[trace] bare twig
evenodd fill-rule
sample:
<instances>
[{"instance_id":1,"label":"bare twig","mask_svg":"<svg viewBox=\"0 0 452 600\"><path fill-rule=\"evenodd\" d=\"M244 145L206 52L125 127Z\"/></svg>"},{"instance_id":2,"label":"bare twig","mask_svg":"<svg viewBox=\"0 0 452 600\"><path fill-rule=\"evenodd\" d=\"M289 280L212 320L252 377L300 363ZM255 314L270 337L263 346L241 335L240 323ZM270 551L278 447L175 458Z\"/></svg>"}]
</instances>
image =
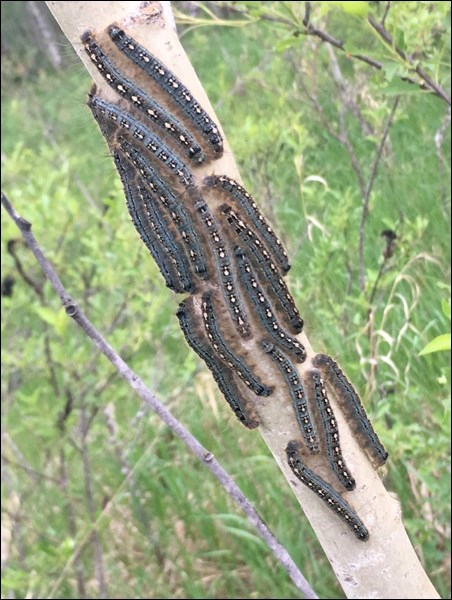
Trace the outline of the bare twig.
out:
<instances>
[{"instance_id":1,"label":"bare twig","mask_svg":"<svg viewBox=\"0 0 452 600\"><path fill-rule=\"evenodd\" d=\"M161 552L155 539L151 534L149 521L141 502L137 502L137 497L136 490L137 486L132 468L130 465L124 448L120 442L117 435L118 431L118 426L115 417L113 403L110 403L101 410L109 433L109 440L113 447L116 454L121 471L125 478L124 480L131 492L132 504L138 519L153 546L157 558L161 556Z\"/></svg>"},{"instance_id":2,"label":"bare twig","mask_svg":"<svg viewBox=\"0 0 452 600\"><path fill-rule=\"evenodd\" d=\"M27 473L32 477L35 484L40 480L45 480L49 482L55 483L59 483L58 479L41 472L37 471L29 466L25 464L20 463L16 461L12 460L3 454L2 455L2 461L10 465L20 469Z\"/></svg>"},{"instance_id":3,"label":"bare twig","mask_svg":"<svg viewBox=\"0 0 452 600\"><path fill-rule=\"evenodd\" d=\"M369 297L368 305L367 322L365 330L369 340L370 367L367 379L367 390L371 390L374 391L376 386L376 379L379 363L376 356L375 330L375 314L373 304L378 288L381 279L386 268L388 262L393 254L395 238L391 240L386 238L387 245L383 255L379 270ZM372 398L372 393L368 395Z\"/></svg>"},{"instance_id":4,"label":"bare twig","mask_svg":"<svg viewBox=\"0 0 452 600\"><path fill-rule=\"evenodd\" d=\"M305 14L303 19L303 23L305 27L308 27L309 26L311 10L311 2L305 2Z\"/></svg>"},{"instance_id":5,"label":"bare twig","mask_svg":"<svg viewBox=\"0 0 452 600\"><path fill-rule=\"evenodd\" d=\"M131 475L132 470L128 462L124 449L118 440L117 437L118 426L114 417L114 408L111 403L102 409L102 412L109 435L109 439L115 451L122 473L128 478L132 486L134 482Z\"/></svg>"},{"instance_id":6,"label":"bare twig","mask_svg":"<svg viewBox=\"0 0 452 600\"><path fill-rule=\"evenodd\" d=\"M356 176L361 195L364 197L366 188L366 180L358 158L350 141L348 134L345 120L347 107L345 99L342 97L343 106L339 113L339 132L331 125L331 121L325 113L322 106L315 93L310 90L306 85L303 77L300 76L299 83L304 93L309 99L319 118L320 122L326 131L344 147L349 157L351 166ZM335 68L333 63L332 69Z\"/></svg>"},{"instance_id":7,"label":"bare twig","mask_svg":"<svg viewBox=\"0 0 452 600\"><path fill-rule=\"evenodd\" d=\"M132 288L128 293L124 295L124 298L120 306L112 320L107 330L108 334L112 333L121 321L124 311L128 307L130 299L134 296L135 292ZM133 273L138 267L143 253L141 247L139 246L136 253L134 262L132 264L132 269Z\"/></svg>"},{"instance_id":8,"label":"bare twig","mask_svg":"<svg viewBox=\"0 0 452 600\"><path fill-rule=\"evenodd\" d=\"M365 136L370 136L374 134L374 130L370 122L365 119L360 108L355 99L357 95L356 89L348 82L344 79L335 51L331 46L327 46L328 52L330 57L332 74L341 95L344 103L358 121Z\"/></svg>"},{"instance_id":9,"label":"bare twig","mask_svg":"<svg viewBox=\"0 0 452 600\"><path fill-rule=\"evenodd\" d=\"M293 23L291 20L281 17L275 17L274 15L266 14L265 13L261 15L262 20L269 21L267 22L279 23L293 27Z\"/></svg>"},{"instance_id":10,"label":"bare twig","mask_svg":"<svg viewBox=\"0 0 452 600\"><path fill-rule=\"evenodd\" d=\"M370 294L368 303L369 307L369 311L371 311L372 307L378 288L381 279L390 260L394 254L397 244L398 237L397 233L399 226L403 219L402 213L400 213L399 221L398 221L394 230L386 230L381 232L381 236L385 241L385 247L383 251L381 265Z\"/></svg>"},{"instance_id":11,"label":"bare twig","mask_svg":"<svg viewBox=\"0 0 452 600\"><path fill-rule=\"evenodd\" d=\"M313 26L310 21L311 6L311 2L305 2L305 14L303 20L303 24L307 29L303 32L297 32L300 34L305 33L303 34L314 36L345 52L345 44L344 42L333 37L327 33ZM360 55L350 55L364 62L377 69L382 69L382 64L372 58Z\"/></svg>"},{"instance_id":12,"label":"bare twig","mask_svg":"<svg viewBox=\"0 0 452 600\"><path fill-rule=\"evenodd\" d=\"M335 130L326 116L320 103L316 97L301 80L300 84L304 92L310 100L320 119L326 131L346 149L352 169L355 174L362 199L362 211L359 232L358 264L359 268L359 283L361 291L364 291L365 285L364 252L365 238L365 224L367 219L371 194L383 152L399 101L400 97L396 97L373 162L367 182L364 172L347 131L346 114L347 108L359 120L362 126L366 126L367 122L362 122L360 118L361 111L354 101L349 99L343 85L342 75L333 50L331 49L330 55L332 66L333 77L338 84L342 106L338 114L339 131Z\"/></svg>"},{"instance_id":13,"label":"bare twig","mask_svg":"<svg viewBox=\"0 0 452 600\"><path fill-rule=\"evenodd\" d=\"M372 306L376 295L381 278L385 270L387 264L388 258L384 257L380 265L380 267L369 297L369 315L372 310L373 310ZM368 318L369 320L369 316L368 314Z\"/></svg>"},{"instance_id":14,"label":"bare twig","mask_svg":"<svg viewBox=\"0 0 452 600\"><path fill-rule=\"evenodd\" d=\"M25 548L23 528L23 498L27 493L20 495L16 492L9 493L8 487L5 483L4 479L2 479L2 485L5 489L4 500L2 503L2 549L1 556L2 576L7 573L8 567L8 560L11 552L10 548L15 548L14 562L19 565L22 570L27 571L27 554ZM16 598L13 594L8 598ZM2 464L2 477L4 472Z\"/></svg>"},{"instance_id":15,"label":"bare twig","mask_svg":"<svg viewBox=\"0 0 452 600\"><path fill-rule=\"evenodd\" d=\"M9 240L7 243L7 251L12 257L17 271L27 285L29 285L39 297L42 302L43 296L42 283L34 281L32 277L29 276L24 269L21 261L18 256L16 252L16 240Z\"/></svg>"},{"instance_id":16,"label":"bare twig","mask_svg":"<svg viewBox=\"0 0 452 600\"><path fill-rule=\"evenodd\" d=\"M340 134L338 138L347 151L351 166L356 176L362 197L366 192L366 183L363 171L353 146L348 135L346 124L346 106L344 103L339 113Z\"/></svg>"},{"instance_id":17,"label":"bare twig","mask_svg":"<svg viewBox=\"0 0 452 600\"><path fill-rule=\"evenodd\" d=\"M73 540L77 539L77 528L75 514L75 510L69 494L69 478L65 451L62 447L59 454L60 464L60 477L59 486L66 500L65 503L66 512L68 523L68 528ZM80 598L86 598L86 590L83 564L80 556L81 550L74 560L74 569L76 574L78 594Z\"/></svg>"},{"instance_id":18,"label":"bare twig","mask_svg":"<svg viewBox=\"0 0 452 600\"><path fill-rule=\"evenodd\" d=\"M77 531L75 511L69 492L69 477L67 467L67 463L64 448L61 448L59 452L60 477L59 480L43 474L37 474L40 476L57 483L65 500L65 504L69 533L75 541L77 535ZM60 398L60 388L57 377L56 370L50 343L50 338L47 325L44 334L44 348L49 374L50 382L55 398ZM68 387L66 390L66 402L63 409L59 414L57 420L57 427L64 434L66 421L71 413L73 406L73 395ZM79 554L74 561L74 567L77 584L77 588L80 598L86 598L86 590L83 565ZM43 295L38 294L43 305L47 304ZM20 468L30 471L29 467L16 463ZM62 244L63 236L60 236L58 247Z\"/></svg>"},{"instance_id":19,"label":"bare twig","mask_svg":"<svg viewBox=\"0 0 452 600\"><path fill-rule=\"evenodd\" d=\"M46 8L43 2L29 1L25 5L32 17L39 35L36 36L42 47L47 53L52 66L58 71L62 68L62 59L59 47L55 40L50 24L43 12Z\"/></svg>"},{"instance_id":20,"label":"bare twig","mask_svg":"<svg viewBox=\"0 0 452 600\"><path fill-rule=\"evenodd\" d=\"M385 26L385 22L388 14L391 7L391 1L387 1L385 5L385 9L382 17L380 22L383 27Z\"/></svg>"},{"instance_id":21,"label":"bare twig","mask_svg":"<svg viewBox=\"0 0 452 600\"><path fill-rule=\"evenodd\" d=\"M45 256L31 231L31 224L18 214L2 192L1 199L2 204L21 232L25 241L34 254L48 280L58 295L67 314L81 327L96 346L115 367L120 375L127 381L132 388L152 409L165 423L202 462L205 466L217 479L236 503L244 512L248 520L255 528L284 568L299 591L308 599L314 599L318 597L295 564L285 548L279 543L263 521L253 506L227 472L223 468L215 458L172 414L164 405L160 403L146 386L142 380L122 359L95 328L75 302L68 294L51 264Z\"/></svg>"},{"instance_id":22,"label":"bare twig","mask_svg":"<svg viewBox=\"0 0 452 600\"><path fill-rule=\"evenodd\" d=\"M365 226L368 214L370 198L373 186L377 173L383 151L389 131L394 119L396 110L401 96L397 96L395 99L375 157L363 198L361 218L359 232L358 258L359 270L359 278L360 288L363 293L365 286L364 250L365 240Z\"/></svg>"},{"instance_id":23,"label":"bare twig","mask_svg":"<svg viewBox=\"0 0 452 600\"><path fill-rule=\"evenodd\" d=\"M81 407L80 414L81 446L84 480L85 493L89 518L92 525L91 539L93 547L94 561L94 570L98 585L98 597L102 599L107 598L106 584L103 563L102 549L97 529L95 525L96 519L96 512L92 486L91 468L87 440L88 431L87 424L86 404L84 402Z\"/></svg>"},{"instance_id":24,"label":"bare twig","mask_svg":"<svg viewBox=\"0 0 452 600\"><path fill-rule=\"evenodd\" d=\"M47 329L46 329L44 337L44 350L46 358L49 371L50 383L53 390L56 398L59 396L59 388L56 373L55 365L51 349L49 335Z\"/></svg>"}]
</instances>

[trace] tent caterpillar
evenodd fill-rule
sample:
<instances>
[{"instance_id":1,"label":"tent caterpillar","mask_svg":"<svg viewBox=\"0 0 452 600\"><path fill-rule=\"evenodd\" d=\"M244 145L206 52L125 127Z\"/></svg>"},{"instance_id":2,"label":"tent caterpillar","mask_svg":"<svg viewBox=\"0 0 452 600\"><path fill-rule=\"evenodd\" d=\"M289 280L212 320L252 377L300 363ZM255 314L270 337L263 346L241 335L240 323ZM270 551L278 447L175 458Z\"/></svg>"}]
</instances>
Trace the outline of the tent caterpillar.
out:
<instances>
[{"instance_id":1,"label":"tent caterpillar","mask_svg":"<svg viewBox=\"0 0 452 600\"><path fill-rule=\"evenodd\" d=\"M210 291L204 293L202 297L202 314L205 330L213 348L220 358L225 361L226 365L236 373L245 384L249 388L258 396L269 396L273 390L261 382L261 381L251 370L247 365L242 357L235 354L230 348L225 341L222 333L219 328L215 312L213 300L213 293Z\"/></svg>"},{"instance_id":2,"label":"tent caterpillar","mask_svg":"<svg viewBox=\"0 0 452 600\"><path fill-rule=\"evenodd\" d=\"M183 255L168 235L166 226L161 221L153 206L152 200L149 201L148 194L136 180L136 172L127 159L120 151L115 151L113 157L124 188L127 206L133 222L141 238L149 250L165 280L167 286L177 293L194 292L194 284L190 277Z\"/></svg>"},{"instance_id":3,"label":"tent caterpillar","mask_svg":"<svg viewBox=\"0 0 452 600\"><path fill-rule=\"evenodd\" d=\"M330 464L337 477L347 490L351 490L355 489L356 485L355 481L345 463L341 450L339 433L336 420L325 389L323 381L320 376L320 372L316 369L311 369L306 374L307 381L306 383L308 397L311 401L316 403L321 418L323 430L325 435L326 452Z\"/></svg>"},{"instance_id":4,"label":"tent caterpillar","mask_svg":"<svg viewBox=\"0 0 452 600\"><path fill-rule=\"evenodd\" d=\"M215 158L221 158L223 151L223 141L218 127L192 95L183 83L153 55L116 25L111 25L107 31L111 39L120 51L142 69L179 108L188 121L192 123L212 148Z\"/></svg>"},{"instance_id":5,"label":"tent caterpillar","mask_svg":"<svg viewBox=\"0 0 452 600\"><path fill-rule=\"evenodd\" d=\"M367 541L369 538L369 532L358 516L336 491L326 482L312 471L305 466L298 448L297 442L291 440L287 446L286 451L288 464L295 476L304 484L317 494L326 504L349 528L360 541Z\"/></svg>"},{"instance_id":6,"label":"tent caterpillar","mask_svg":"<svg viewBox=\"0 0 452 600\"><path fill-rule=\"evenodd\" d=\"M197 318L193 306L193 297L181 302L177 314L181 328L188 344L198 355L205 363L211 372L221 392L239 421L245 426L250 429L256 428L259 424L259 419L255 410L241 400L241 393L234 381L233 371L224 365L222 361L215 356L205 335L200 332L196 326Z\"/></svg>"},{"instance_id":7,"label":"tent caterpillar","mask_svg":"<svg viewBox=\"0 0 452 600\"><path fill-rule=\"evenodd\" d=\"M267 297L258 282L249 262L240 247L236 246L234 251L238 264L239 275L255 307L260 320L267 332L273 339L276 344L295 357L298 362L303 362L306 358L306 351L303 345L296 339L288 335L283 329L278 322Z\"/></svg>"},{"instance_id":8,"label":"tent caterpillar","mask_svg":"<svg viewBox=\"0 0 452 600\"><path fill-rule=\"evenodd\" d=\"M193 266L195 273L204 279L207 277L207 267L199 239L192 222L183 205L175 196L165 182L163 182L154 170L141 156L139 152L133 145L123 138L118 138L121 149L135 166L141 175L143 179L152 191L157 199L161 203L172 220L186 248L190 261Z\"/></svg>"},{"instance_id":9,"label":"tent caterpillar","mask_svg":"<svg viewBox=\"0 0 452 600\"><path fill-rule=\"evenodd\" d=\"M268 354L282 374L287 384L296 418L301 432L308 448L311 453L319 453L319 442L316 428L310 413L306 395L303 384L294 366L287 356L273 344L262 340L261 345L264 351Z\"/></svg>"},{"instance_id":10,"label":"tent caterpillar","mask_svg":"<svg viewBox=\"0 0 452 600\"><path fill-rule=\"evenodd\" d=\"M189 159L196 163L202 163L205 157L196 141L186 128L165 109L161 106L134 83L123 76L110 60L95 40L90 32L85 32L81 38L85 51L104 79L115 91L128 101L154 124L174 140L187 154Z\"/></svg>"},{"instance_id":11,"label":"tent caterpillar","mask_svg":"<svg viewBox=\"0 0 452 600\"><path fill-rule=\"evenodd\" d=\"M218 224L205 201L198 197L193 199L195 210L204 226L209 240L213 245L214 255L221 285L226 302L233 321L240 335L245 338L250 337L251 333L249 321L246 313L232 268L230 258L227 253L227 247L220 233Z\"/></svg>"},{"instance_id":12,"label":"tent caterpillar","mask_svg":"<svg viewBox=\"0 0 452 600\"><path fill-rule=\"evenodd\" d=\"M337 362L330 357L324 354L317 354L312 361L313 366L318 368L326 382L331 388L339 405L343 410L348 422L362 447L367 453L376 467L381 466L385 464L388 454L384 447L380 441L367 416L365 410L357 393L340 368Z\"/></svg>"},{"instance_id":13,"label":"tent caterpillar","mask_svg":"<svg viewBox=\"0 0 452 600\"><path fill-rule=\"evenodd\" d=\"M280 241L260 211L258 206L252 197L246 190L230 177L224 175L220 176L213 175L205 178L203 183L206 188L211 188L220 191L230 199L236 202L239 207L244 210L250 220L251 225L264 239L273 256L274 261L278 263L283 273L289 272L290 266L287 255Z\"/></svg>"},{"instance_id":14,"label":"tent caterpillar","mask_svg":"<svg viewBox=\"0 0 452 600\"><path fill-rule=\"evenodd\" d=\"M234 211L229 205L224 204L219 207L220 213L224 215L231 229L235 232L250 251L266 282L270 284L277 299L282 308L281 315L286 324L294 334L301 333L303 326L303 322L296 307L293 299L285 283L280 276L277 268L273 262L269 254L254 233Z\"/></svg>"},{"instance_id":15,"label":"tent caterpillar","mask_svg":"<svg viewBox=\"0 0 452 600\"><path fill-rule=\"evenodd\" d=\"M150 151L152 157L155 157L159 164L169 169L170 173L176 176L178 182L186 188L194 185L194 181L193 176L184 163L154 134L149 129L127 112L93 94L93 91L89 96L88 104L92 111L104 135L109 143L119 127L129 134L131 138L138 140L143 147Z\"/></svg>"}]
</instances>

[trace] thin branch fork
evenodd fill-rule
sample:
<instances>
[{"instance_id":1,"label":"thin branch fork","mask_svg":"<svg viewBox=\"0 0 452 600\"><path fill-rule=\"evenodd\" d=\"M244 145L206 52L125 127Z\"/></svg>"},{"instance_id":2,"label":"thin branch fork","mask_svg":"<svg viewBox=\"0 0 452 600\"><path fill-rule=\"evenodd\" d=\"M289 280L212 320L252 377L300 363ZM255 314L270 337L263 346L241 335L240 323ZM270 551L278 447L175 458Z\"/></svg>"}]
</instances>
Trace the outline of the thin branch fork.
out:
<instances>
[{"instance_id":1,"label":"thin branch fork","mask_svg":"<svg viewBox=\"0 0 452 600\"><path fill-rule=\"evenodd\" d=\"M451 98L442 87L438 84L423 70L419 64L415 64L412 58L394 44L393 38L385 28L383 24L378 23L371 14L368 18L368 22L385 42L392 47L401 58L410 65L410 66L424 82L428 88L432 90L435 94L444 100L450 107L451 103Z\"/></svg>"},{"instance_id":2,"label":"thin branch fork","mask_svg":"<svg viewBox=\"0 0 452 600\"><path fill-rule=\"evenodd\" d=\"M367 20L370 26L374 29L387 45L391 46L402 60L408 64L411 70L417 74L421 81L408 77L402 77L402 80L418 86L422 89L431 92L443 100L451 107L451 99L447 92L426 73L419 64L415 64L413 60L404 52L399 48L394 45L393 38L385 28L384 24L389 8L388 3L381 23L379 23L370 15ZM311 7L309 2L305 2L305 15L303 19L303 24L306 29L304 32L298 32L298 34L304 34L316 37L342 51L347 52L344 41L335 38L326 32L314 27L310 21ZM360 54L350 54L351 57L361 61L376 69L383 70L383 64L373 58Z\"/></svg>"},{"instance_id":3,"label":"thin branch fork","mask_svg":"<svg viewBox=\"0 0 452 600\"><path fill-rule=\"evenodd\" d=\"M172 414L152 393L146 386L142 380L115 351L97 330L67 292L52 265L45 256L31 230L32 224L18 214L6 196L2 192L1 197L1 203L20 231L26 243L34 255L45 275L58 295L66 312L81 328L138 395L164 422L171 429L173 433L181 439L188 449L196 455L221 484L236 503L282 565L297 588L306 599L317 599L317 596L284 547L279 543L250 502L243 493L235 482L215 458Z\"/></svg>"},{"instance_id":4,"label":"thin branch fork","mask_svg":"<svg viewBox=\"0 0 452 600\"><path fill-rule=\"evenodd\" d=\"M359 279L361 291L364 291L365 285L364 253L365 239L365 225L368 215L370 198L374 182L376 177L386 141L395 116L396 111L400 100L400 96L397 96L394 101L389 117L377 150L375 158L373 163L363 199L360 225L359 232L358 260L359 266Z\"/></svg>"}]
</instances>

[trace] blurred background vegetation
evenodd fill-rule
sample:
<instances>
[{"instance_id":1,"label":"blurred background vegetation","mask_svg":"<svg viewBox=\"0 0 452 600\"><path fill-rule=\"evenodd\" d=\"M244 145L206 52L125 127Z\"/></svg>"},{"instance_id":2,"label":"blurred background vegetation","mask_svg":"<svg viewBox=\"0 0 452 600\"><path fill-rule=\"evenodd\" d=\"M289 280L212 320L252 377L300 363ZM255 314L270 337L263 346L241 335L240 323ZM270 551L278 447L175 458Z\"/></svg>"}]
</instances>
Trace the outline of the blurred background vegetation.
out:
<instances>
[{"instance_id":1,"label":"blurred background vegetation","mask_svg":"<svg viewBox=\"0 0 452 600\"><path fill-rule=\"evenodd\" d=\"M209 95L233 149L244 180L285 242L294 265L288 277L314 348L337 357L359 390L377 431L390 452L384 483L401 501L405 525L424 567L443 598L450 598L450 352L419 354L427 343L450 330L450 108L443 98L406 81L407 77L420 81L414 70L419 64L441 90L450 90L450 2L312 2L308 23L305 2L177 2L180 38ZM130 390L66 315L10 220L2 210L2 569L4 598L298 598L298 594L285 573L216 482ZM22 215L33 223L34 232L68 289L103 334L170 409L229 470L323 599L344 597L316 539L258 432L243 430L219 396L206 370L187 348L174 316L177 300L166 287L131 224L113 162L84 102L91 80L42 2L2 2L2 188ZM369 198L369 211L360 234L364 202L375 159L392 111L394 116ZM390 33L395 45L386 45L367 19L368 13ZM343 49L324 43L318 30L344 42ZM380 70L352 57L361 54L381 64Z\"/></svg>"}]
</instances>

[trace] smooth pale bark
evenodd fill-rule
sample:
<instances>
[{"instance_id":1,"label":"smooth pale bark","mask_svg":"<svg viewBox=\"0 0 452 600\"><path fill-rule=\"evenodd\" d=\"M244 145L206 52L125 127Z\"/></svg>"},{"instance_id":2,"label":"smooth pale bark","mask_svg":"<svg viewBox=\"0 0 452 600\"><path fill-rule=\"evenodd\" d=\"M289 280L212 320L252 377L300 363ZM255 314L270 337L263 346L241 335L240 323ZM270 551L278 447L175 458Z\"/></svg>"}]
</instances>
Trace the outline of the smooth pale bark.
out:
<instances>
[{"instance_id":1,"label":"smooth pale bark","mask_svg":"<svg viewBox=\"0 0 452 600\"><path fill-rule=\"evenodd\" d=\"M330 512L316 496L294 477L286 462L285 449L288 441L300 437L287 394L282 390L276 390L270 397L259 401L259 412L262 420L261 433L310 522L348 598L409 599L433 599L440 598L424 571L409 540L402 522L399 503L386 490L377 474L351 434L333 398L331 399L339 425L344 456L357 482L356 491L342 494L360 516L370 531L370 541L364 542L358 541L338 518ZM101 31L113 22L118 22L139 42L146 47L176 73L207 111L218 121L200 82L178 39L169 2L152 2L142 9L139 2L49 2L47 4L105 96L114 99L113 93L102 80L81 47L80 36L85 30ZM221 159L204 166L198 171L201 177L210 173L226 174L236 179L241 179L231 151L225 140L225 153ZM318 467L319 474L331 481L330 475L321 460ZM299 336L311 356L313 351L304 333Z\"/></svg>"}]
</instances>

